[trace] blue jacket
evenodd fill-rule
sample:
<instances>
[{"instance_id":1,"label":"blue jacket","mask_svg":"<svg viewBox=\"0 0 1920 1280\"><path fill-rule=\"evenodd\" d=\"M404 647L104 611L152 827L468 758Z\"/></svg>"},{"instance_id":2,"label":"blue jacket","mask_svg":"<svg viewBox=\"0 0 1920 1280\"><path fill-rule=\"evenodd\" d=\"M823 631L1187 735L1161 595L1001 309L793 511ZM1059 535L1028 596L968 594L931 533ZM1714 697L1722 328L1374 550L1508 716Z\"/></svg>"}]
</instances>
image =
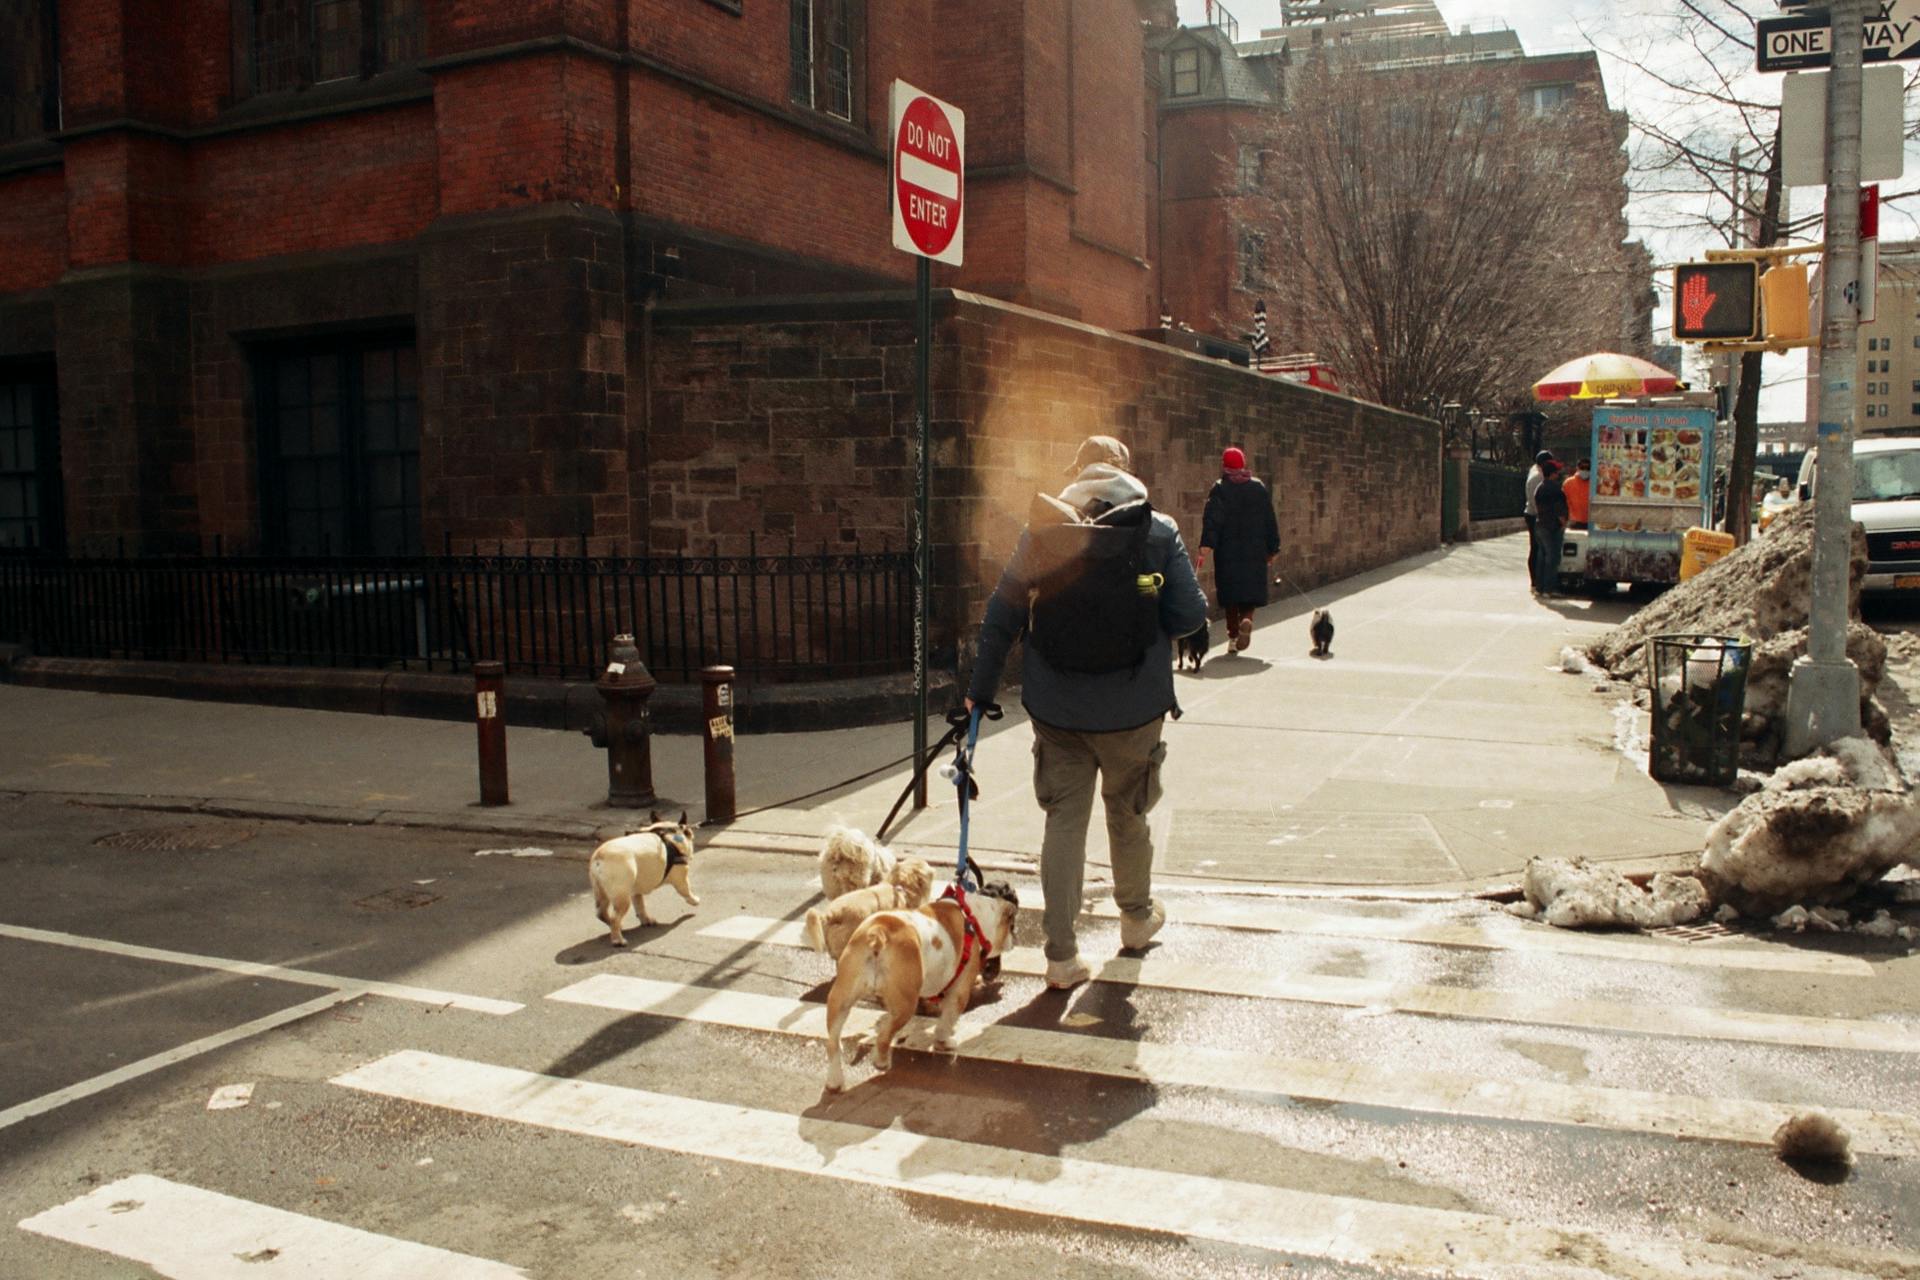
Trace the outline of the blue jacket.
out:
<instances>
[{"instance_id":1,"label":"blue jacket","mask_svg":"<svg viewBox=\"0 0 1920 1280\"><path fill-rule=\"evenodd\" d=\"M1147 559L1164 580L1159 600L1160 633L1138 666L1110 673L1084 674L1054 670L1031 644L1025 649L1022 702L1032 718L1061 729L1096 732L1132 729L1160 718L1176 707L1172 668L1172 638L1192 633L1207 624L1207 605L1177 527L1170 518L1156 511L1147 541ZM1032 557L1030 532L1024 530L984 613L968 696L978 703L992 702L1013 644L1027 631ZM1104 464L1089 467L1061 495L1062 500L1089 514L1146 497L1146 488L1132 476Z\"/></svg>"}]
</instances>

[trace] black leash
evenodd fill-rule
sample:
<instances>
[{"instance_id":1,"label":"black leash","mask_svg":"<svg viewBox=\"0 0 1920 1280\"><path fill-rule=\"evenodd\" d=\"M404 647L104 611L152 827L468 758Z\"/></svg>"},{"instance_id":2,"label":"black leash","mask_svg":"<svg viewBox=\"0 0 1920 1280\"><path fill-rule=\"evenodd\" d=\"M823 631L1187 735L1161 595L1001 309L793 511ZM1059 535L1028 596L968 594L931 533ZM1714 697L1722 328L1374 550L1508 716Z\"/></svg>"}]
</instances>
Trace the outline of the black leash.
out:
<instances>
[{"instance_id":1,"label":"black leash","mask_svg":"<svg viewBox=\"0 0 1920 1280\"><path fill-rule=\"evenodd\" d=\"M946 733L930 747L924 757L918 762L907 783L873 838L876 843L884 843L889 829L907 798L941 752L949 746L957 744L968 729L972 717L962 705L947 711L945 718L949 727ZM997 704L980 704L979 710L982 718L988 720L1000 720L1004 714ZM973 797L977 797L978 789L969 779Z\"/></svg>"}]
</instances>

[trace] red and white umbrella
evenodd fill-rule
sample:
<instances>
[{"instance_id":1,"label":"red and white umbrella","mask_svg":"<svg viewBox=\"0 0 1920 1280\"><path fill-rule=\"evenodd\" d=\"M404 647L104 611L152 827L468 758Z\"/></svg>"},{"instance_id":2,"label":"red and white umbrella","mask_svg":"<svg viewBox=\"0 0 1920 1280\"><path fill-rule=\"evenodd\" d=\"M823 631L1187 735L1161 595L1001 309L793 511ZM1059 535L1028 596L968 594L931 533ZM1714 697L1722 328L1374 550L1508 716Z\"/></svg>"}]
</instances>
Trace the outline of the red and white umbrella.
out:
<instances>
[{"instance_id":1,"label":"red and white umbrella","mask_svg":"<svg viewBox=\"0 0 1920 1280\"><path fill-rule=\"evenodd\" d=\"M1536 400L1551 401L1667 394L1679 389L1676 375L1646 360L1618 353L1599 352L1577 358L1559 366L1533 385Z\"/></svg>"}]
</instances>

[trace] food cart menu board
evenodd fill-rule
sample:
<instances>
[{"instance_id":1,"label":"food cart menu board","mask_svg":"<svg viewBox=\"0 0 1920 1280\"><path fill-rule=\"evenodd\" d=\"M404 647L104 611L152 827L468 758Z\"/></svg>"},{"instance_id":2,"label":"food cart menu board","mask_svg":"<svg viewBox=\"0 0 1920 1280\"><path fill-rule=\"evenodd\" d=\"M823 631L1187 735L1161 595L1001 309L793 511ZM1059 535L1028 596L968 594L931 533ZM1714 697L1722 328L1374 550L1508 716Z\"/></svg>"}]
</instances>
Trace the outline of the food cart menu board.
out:
<instances>
[{"instance_id":1,"label":"food cart menu board","mask_svg":"<svg viewBox=\"0 0 1920 1280\"><path fill-rule=\"evenodd\" d=\"M1711 488L1706 468L1711 458L1713 415L1710 409L1685 407L1625 408L1602 406L1593 410L1593 498L1613 501L1707 508Z\"/></svg>"}]
</instances>

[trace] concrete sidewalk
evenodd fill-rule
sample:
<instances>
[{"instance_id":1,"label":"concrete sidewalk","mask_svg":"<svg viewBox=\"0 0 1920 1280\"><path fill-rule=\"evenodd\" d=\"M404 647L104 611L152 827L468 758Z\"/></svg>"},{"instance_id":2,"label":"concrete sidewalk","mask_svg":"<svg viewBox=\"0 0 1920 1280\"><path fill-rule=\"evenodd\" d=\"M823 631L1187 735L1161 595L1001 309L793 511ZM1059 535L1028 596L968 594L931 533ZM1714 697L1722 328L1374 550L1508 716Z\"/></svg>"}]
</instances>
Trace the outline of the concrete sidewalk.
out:
<instances>
[{"instance_id":1,"label":"concrete sidewalk","mask_svg":"<svg viewBox=\"0 0 1920 1280\"><path fill-rule=\"evenodd\" d=\"M1536 853L1644 862L1698 851L1708 825L1737 799L1726 792L1658 785L1615 747L1617 698L1597 697L1588 678L1559 672L1557 655L1626 617L1627 603L1532 599L1524 586L1524 539L1510 537L1432 552L1314 593L1338 625L1330 661L1307 657L1306 600L1297 596L1264 609L1249 653L1229 656L1216 644L1202 672L1177 678L1184 718L1167 726L1166 798L1154 814L1163 876L1248 883L1460 887L1511 877ZM606 758L579 733L510 727L511 806L479 808L475 732L468 724L0 685L0 790L63 794L85 801L225 813L469 829L508 843L537 839L574 854L635 815L606 807ZM907 782L910 726L897 725L812 733L745 735L737 743L739 820L706 836L712 844L807 851L836 819L873 831ZM1030 789L1031 729L1016 708L983 735L975 766L984 793L972 812L972 847L986 862L1031 863L1043 826ZM702 815L701 741L694 736L656 735L653 771L662 809ZM953 792L935 776L932 807L898 825L892 842L940 861L951 857L958 832ZM1104 862L1104 834L1097 819L1089 854Z\"/></svg>"}]
</instances>

